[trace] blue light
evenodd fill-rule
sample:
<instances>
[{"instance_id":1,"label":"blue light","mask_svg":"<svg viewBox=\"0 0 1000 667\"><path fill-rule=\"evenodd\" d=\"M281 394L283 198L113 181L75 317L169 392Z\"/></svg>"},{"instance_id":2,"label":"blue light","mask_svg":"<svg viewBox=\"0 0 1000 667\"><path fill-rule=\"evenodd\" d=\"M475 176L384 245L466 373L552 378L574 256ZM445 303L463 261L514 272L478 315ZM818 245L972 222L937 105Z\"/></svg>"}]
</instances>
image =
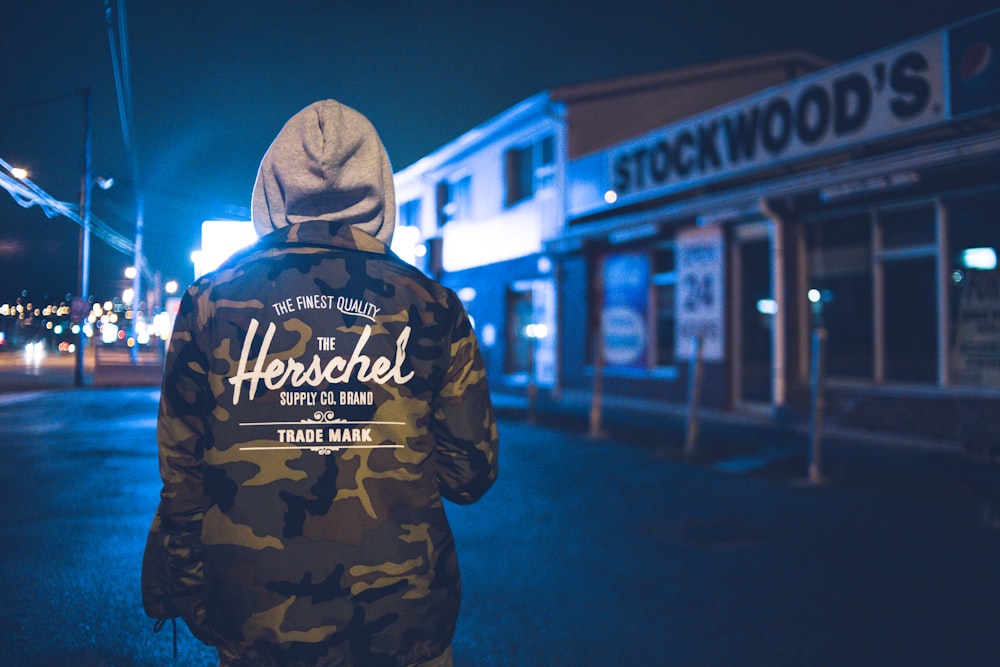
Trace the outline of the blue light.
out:
<instances>
[{"instance_id":1,"label":"blue light","mask_svg":"<svg viewBox=\"0 0 1000 667\"><path fill-rule=\"evenodd\" d=\"M961 251L961 265L965 268L969 269L990 270L996 269L998 263L996 250L991 247L977 247L975 248L968 248Z\"/></svg>"}]
</instances>

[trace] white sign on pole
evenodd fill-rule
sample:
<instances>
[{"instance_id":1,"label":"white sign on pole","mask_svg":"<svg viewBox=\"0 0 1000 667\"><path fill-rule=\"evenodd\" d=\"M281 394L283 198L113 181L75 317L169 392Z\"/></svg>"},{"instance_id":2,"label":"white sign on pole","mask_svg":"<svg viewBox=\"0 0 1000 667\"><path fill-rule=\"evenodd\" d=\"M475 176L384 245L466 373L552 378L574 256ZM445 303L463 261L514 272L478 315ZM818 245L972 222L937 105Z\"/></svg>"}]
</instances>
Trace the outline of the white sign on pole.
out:
<instances>
[{"instance_id":1,"label":"white sign on pole","mask_svg":"<svg viewBox=\"0 0 1000 667\"><path fill-rule=\"evenodd\" d=\"M676 322L675 356L678 360L689 358L693 352L693 338L702 338L702 353L705 361L720 361L724 359L725 350L724 321L724 246L722 229L718 227L684 229L678 232L676 244L677 254L677 295L675 308Z\"/></svg>"}]
</instances>

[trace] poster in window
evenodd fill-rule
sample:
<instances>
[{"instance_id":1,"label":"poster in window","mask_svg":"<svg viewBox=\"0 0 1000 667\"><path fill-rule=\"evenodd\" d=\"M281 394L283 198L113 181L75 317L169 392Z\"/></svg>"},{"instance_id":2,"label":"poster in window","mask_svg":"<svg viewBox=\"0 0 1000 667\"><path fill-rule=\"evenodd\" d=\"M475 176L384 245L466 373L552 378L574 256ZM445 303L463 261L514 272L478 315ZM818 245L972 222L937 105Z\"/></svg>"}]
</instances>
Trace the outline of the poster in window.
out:
<instances>
[{"instance_id":1,"label":"poster in window","mask_svg":"<svg viewBox=\"0 0 1000 667\"><path fill-rule=\"evenodd\" d=\"M1000 270L969 270L966 274L956 331L953 369L953 381L958 384L983 387L1000 387Z\"/></svg>"},{"instance_id":2,"label":"poster in window","mask_svg":"<svg viewBox=\"0 0 1000 667\"><path fill-rule=\"evenodd\" d=\"M645 368L648 363L648 343L647 326L649 307L649 281L650 269L648 253L643 252L613 254L605 258L603 275L604 281L604 293L602 313L602 327L604 363L611 366Z\"/></svg>"},{"instance_id":3,"label":"poster in window","mask_svg":"<svg viewBox=\"0 0 1000 667\"><path fill-rule=\"evenodd\" d=\"M690 358L693 352L693 343L696 338L701 338L703 358L707 361L721 361L724 357L724 295L723 236L721 227L690 228L678 232L676 243L677 253L677 288L676 311L677 333L675 343L675 355L678 360Z\"/></svg>"}]
</instances>

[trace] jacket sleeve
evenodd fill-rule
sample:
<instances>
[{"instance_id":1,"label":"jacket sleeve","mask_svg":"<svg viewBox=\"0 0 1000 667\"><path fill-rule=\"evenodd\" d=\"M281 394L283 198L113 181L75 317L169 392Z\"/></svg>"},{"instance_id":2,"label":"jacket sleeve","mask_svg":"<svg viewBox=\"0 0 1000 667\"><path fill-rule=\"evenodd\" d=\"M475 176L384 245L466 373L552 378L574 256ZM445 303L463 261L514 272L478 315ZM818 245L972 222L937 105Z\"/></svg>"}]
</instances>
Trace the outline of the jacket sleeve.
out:
<instances>
[{"instance_id":1,"label":"jacket sleeve","mask_svg":"<svg viewBox=\"0 0 1000 667\"><path fill-rule=\"evenodd\" d=\"M498 442L497 427L486 378L485 368L471 324L463 308L457 302L450 342L450 352L443 384L435 400L432 427L436 440L436 464L440 493L447 499L460 504L474 503L492 486L498 475Z\"/></svg>"},{"instance_id":2,"label":"jacket sleeve","mask_svg":"<svg viewBox=\"0 0 1000 667\"><path fill-rule=\"evenodd\" d=\"M142 588L144 606L148 615L157 618L182 617L196 637L211 644L211 635L205 623L203 553L201 530L206 501L203 489L203 453L208 437L206 421L214 402L208 381L208 358L195 339L197 322L191 291L184 295L174 327L165 361L157 426L160 474L163 482L158 510L149 534L143 561Z\"/></svg>"}]
</instances>

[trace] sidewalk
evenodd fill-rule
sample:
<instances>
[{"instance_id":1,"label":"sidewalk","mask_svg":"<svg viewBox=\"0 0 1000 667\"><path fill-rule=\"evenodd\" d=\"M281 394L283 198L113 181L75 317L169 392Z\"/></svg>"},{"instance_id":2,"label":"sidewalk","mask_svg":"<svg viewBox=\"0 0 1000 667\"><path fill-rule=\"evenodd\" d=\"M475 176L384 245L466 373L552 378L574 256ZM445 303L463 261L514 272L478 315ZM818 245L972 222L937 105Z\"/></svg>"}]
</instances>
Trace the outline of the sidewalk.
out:
<instances>
[{"instance_id":1,"label":"sidewalk","mask_svg":"<svg viewBox=\"0 0 1000 667\"><path fill-rule=\"evenodd\" d=\"M778 421L768 415L738 414L709 409L698 412L698 431L693 456L684 455L687 416L684 406L670 406L650 401L609 397L601 409L602 437L650 448L655 458L706 466L722 473L752 475L781 483L866 489L910 497L953 501L964 505L987 526L1000 530L1000 463L973 459L956 443L938 443L927 440L895 438L861 431L827 428L820 434L819 483L809 481L810 439L808 424ZM565 391L557 400L540 396L532 410L526 397L506 394L493 394L493 403L499 417L532 421L552 427L586 433L590 432L590 392Z\"/></svg>"},{"instance_id":2,"label":"sidewalk","mask_svg":"<svg viewBox=\"0 0 1000 667\"><path fill-rule=\"evenodd\" d=\"M17 349L0 352L0 394L57 389L127 386L158 386L162 377L162 358L157 354L144 351L138 356L137 363L133 364L127 350L116 350L106 349L96 353L88 350L84 360L83 371L81 375L82 387L76 386L76 358L71 354L49 352L34 360L26 360L23 353Z\"/></svg>"}]
</instances>

